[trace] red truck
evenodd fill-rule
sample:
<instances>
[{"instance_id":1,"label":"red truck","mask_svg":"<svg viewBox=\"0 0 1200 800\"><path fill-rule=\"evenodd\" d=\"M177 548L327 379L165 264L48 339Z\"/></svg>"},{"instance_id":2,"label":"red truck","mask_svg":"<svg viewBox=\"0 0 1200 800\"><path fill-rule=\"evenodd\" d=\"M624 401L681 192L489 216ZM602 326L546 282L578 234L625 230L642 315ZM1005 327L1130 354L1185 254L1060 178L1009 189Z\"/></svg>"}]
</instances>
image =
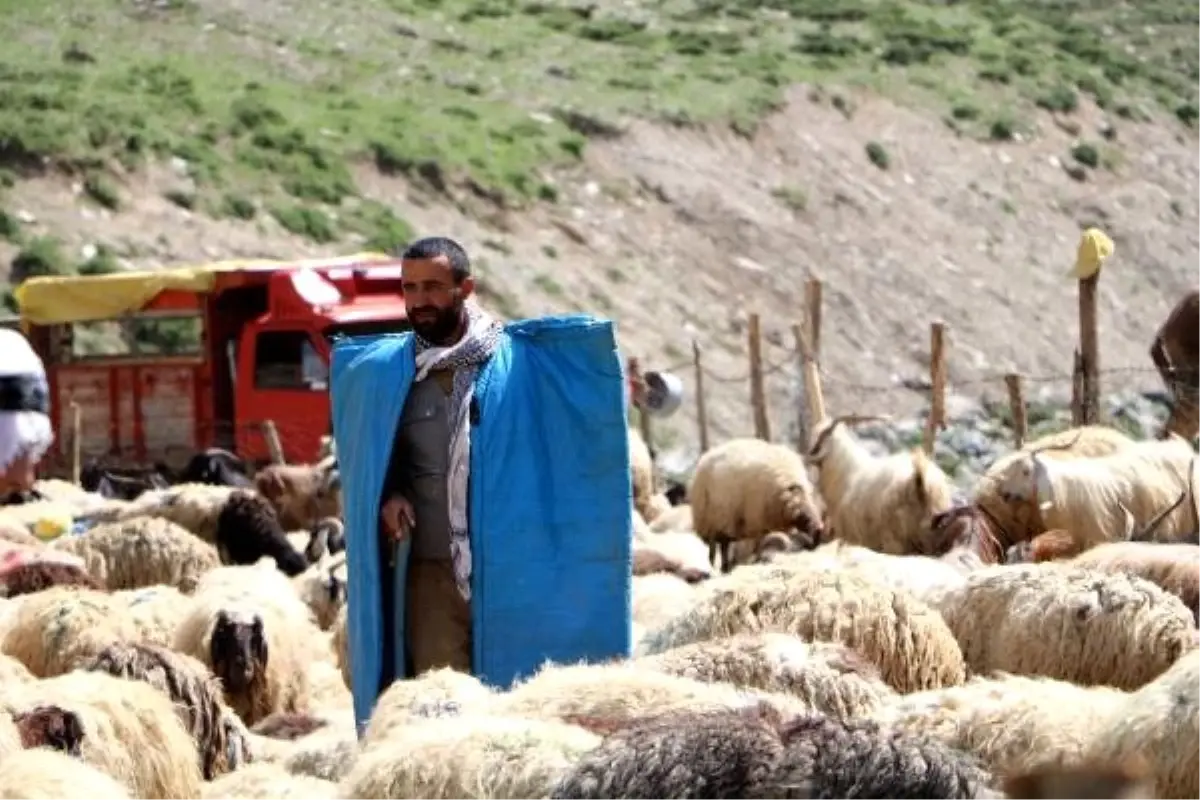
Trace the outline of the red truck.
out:
<instances>
[{"instance_id":1,"label":"red truck","mask_svg":"<svg viewBox=\"0 0 1200 800\"><path fill-rule=\"evenodd\" d=\"M223 262L202 267L84 276L30 278L15 289L23 330L46 364L57 444L43 465L48 472L65 472L72 461L75 418L78 413L80 456L102 458L113 467L139 468L160 462L178 470L196 452L219 446L258 466L271 460L266 423L273 422L287 462L317 461L322 437L332 432L328 382L331 339L339 333L351 335L407 330L398 259L367 252L347 257L308 260Z\"/></svg>"}]
</instances>

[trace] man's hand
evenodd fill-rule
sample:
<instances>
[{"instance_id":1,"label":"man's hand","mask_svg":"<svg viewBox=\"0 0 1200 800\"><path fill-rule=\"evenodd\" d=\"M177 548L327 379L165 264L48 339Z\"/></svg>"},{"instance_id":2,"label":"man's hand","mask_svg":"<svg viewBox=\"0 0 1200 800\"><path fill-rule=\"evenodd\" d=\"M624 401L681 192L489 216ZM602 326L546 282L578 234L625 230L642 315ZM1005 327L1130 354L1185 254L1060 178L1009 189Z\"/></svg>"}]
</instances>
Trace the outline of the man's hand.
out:
<instances>
[{"instance_id":1,"label":"man's hand","mask_svg":"<svg viewBox=\"0 0 1200 800\"><path fill-rule=\"evenodd\" d=\"M402 541L408 536L415 525L415 516L413 508L410 502L402 496L397 495L388 499L381 508L381 519L384 535L397 542Z\"/></svg>"}]
</instances>

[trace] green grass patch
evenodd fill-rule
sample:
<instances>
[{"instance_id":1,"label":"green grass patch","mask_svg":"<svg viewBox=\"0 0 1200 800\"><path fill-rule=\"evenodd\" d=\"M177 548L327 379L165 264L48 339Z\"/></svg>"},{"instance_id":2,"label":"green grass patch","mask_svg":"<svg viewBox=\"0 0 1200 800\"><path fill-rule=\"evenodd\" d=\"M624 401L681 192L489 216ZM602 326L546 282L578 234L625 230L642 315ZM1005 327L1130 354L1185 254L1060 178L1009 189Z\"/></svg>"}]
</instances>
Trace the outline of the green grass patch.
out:
<instances>
[{"instance_id":1,"label":"green grass patch","mask_svg":"<svg viewBox=\"0 0 1200 800\"><path fill-rule=\"evenodd\" d=\"M92 200L119 209L121 196L102 169L115 161L133 170L148 158L183 158L197 187L194 207L246 220L260 204L286 225L320 241L332 241L342 227L389 242L407 227L372 210L339 215L335 224L321 210L357 196L353 170L358 163L408 177L438 193L460 184L504 207L557 199L549 171L580 159L589 139L614 136L627 115L652 116L682 124L723 120L747 136L794 81L846 82L904 91L941 105L940 114L983 138L1010 139L1022 114L1037 106L1069 115L1086 95L1122 116L1155 106L1187 125L1197 124L1198 6L1181 0L982 0L905 2L887 0L645 0L637 4L581 4L557 0L351 0L332 6L278 5L268 0L234 9L183 2L154 5L96 0L0 1L0 170L17 173L41 170L47 158L80 172Z\"/></svg>"}]
</instances>

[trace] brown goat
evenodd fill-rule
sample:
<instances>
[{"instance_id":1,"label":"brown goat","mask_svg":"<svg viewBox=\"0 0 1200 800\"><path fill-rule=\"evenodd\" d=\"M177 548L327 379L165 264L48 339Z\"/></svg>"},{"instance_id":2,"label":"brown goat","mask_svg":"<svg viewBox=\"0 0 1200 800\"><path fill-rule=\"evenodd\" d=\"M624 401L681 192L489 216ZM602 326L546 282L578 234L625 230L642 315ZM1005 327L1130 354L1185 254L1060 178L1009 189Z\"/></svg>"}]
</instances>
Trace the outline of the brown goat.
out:
<instances>
[{"instance_id":1,"label":"brown goat","mask_svg":"<svg viewBox=\"0 0 1200 800\"><path fill-rule=\"evenodd\" d=\"M996 525L982 506L964 505L951 508L937 514L931 520L930 552L921 554L940 558L956 548L964 549L977 555L986 564L1002 564L1005 560L1005 552L994 530Z\"/></svg>"},{"instance_id":2,"label":"brown goat","mask_svg":"<svg viewBox=\"0 0 1200 800\"><path fill-rule=\"evenodd\" d=\"M1200 336L1200 290L1193 289L1185 294L1172 309L1156 334L1149 353L1174 402L1170 415L1159 437L1166 438L1172 431L1190 441L1200 433Z\"/></svg>"}]
</instances>

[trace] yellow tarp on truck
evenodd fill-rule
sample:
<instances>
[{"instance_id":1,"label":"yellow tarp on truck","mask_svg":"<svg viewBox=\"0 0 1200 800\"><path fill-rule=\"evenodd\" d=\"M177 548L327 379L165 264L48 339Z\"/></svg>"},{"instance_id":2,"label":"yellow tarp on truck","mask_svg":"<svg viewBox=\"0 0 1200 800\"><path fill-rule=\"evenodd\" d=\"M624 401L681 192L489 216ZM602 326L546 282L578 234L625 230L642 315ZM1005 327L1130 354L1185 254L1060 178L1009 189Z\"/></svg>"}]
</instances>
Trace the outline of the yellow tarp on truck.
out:
<instances>
[{"instance_id":1,"label":"yellow tarp on truck","mask_svg":"<svg viewBox=\"0 0 1200 800\"><path fill-rule=\"evenodd\" d=\"M239 271L339 267L359 263L389 260L389 256L376 253L360 253L347 256L318 258L300 260L246 259L222 261L200 266L138 271L128 271L92 276L45 276L26 279L14 291L22 322L38 325L65 324L118 318L141 310L163 291L176 290L206 293L214 288L219 273Z\"/></svg>"}]
</instances>

